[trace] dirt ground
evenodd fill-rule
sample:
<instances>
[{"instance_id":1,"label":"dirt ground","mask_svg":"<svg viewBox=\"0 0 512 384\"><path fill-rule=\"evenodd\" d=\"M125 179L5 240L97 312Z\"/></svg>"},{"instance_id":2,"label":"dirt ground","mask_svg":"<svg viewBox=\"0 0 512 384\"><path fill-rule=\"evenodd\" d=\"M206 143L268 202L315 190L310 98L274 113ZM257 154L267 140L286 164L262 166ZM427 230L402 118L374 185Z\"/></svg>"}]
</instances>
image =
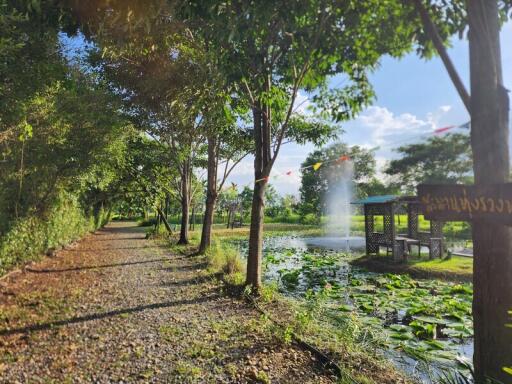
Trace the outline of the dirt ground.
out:
<instances>
[{"instance_id":1,"label":"dirt ground","mask_svg":"<svg viewBox=\"0 0 512 384\"><path fill-rule=\"evenodd\" d=\"M116 222L57 253L56 257L48 258L0 281L0 383L113 383L136 382L195 383L331 383L337 379L322 368L311 354L294 345L285 344L272 324L244 302L227 294L221 283L205 275L206 264L202 258L173 254L163 243L145 239L143 230L128 222Z\"/></svg>"}]
</instances>

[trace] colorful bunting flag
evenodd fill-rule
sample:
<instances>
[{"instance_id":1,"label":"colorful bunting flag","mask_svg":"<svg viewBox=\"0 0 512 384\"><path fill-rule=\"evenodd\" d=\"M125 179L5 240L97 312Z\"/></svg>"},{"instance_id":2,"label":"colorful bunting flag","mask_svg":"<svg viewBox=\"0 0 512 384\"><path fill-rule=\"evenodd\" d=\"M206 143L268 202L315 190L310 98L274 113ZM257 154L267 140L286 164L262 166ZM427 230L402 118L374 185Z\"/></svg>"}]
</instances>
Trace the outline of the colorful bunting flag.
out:
<instances>
[{"instance_id":1,"label":"colorful bunting flag","mask_svg":"<svg viewBox=\"0 0 512 384\"><path fill-rule=\"evenodd\" d=\"M264 181L268 181L270 179L268 178L270 177L266 176L260 179L255 180L256 184L258 182Z\"/></svg>"},{"instance_id":2,"label":"colorful bunting flag","mask_svg":"<svg viewBox=\"0 0 512 384\"><path fill-rule=\"evenodd\" d=\"M343 155L339 157L336 161L337 164L338 162L338 164L344 161L346 161L350 160L349 156L345 155Z\"/></svg>"},{"instance_id":3,"label":"colorful bunting flag","mask_svg":"<svg viewBox=\"0 0 512 384\"><path fill-rule=\"evenodd\" d=\"M299 169L302 170L312 168L316 171L325 164L334 163L339 164L345 161L349 161L350 157L347 155L341 155L340 157L335 159L329 160L322 162L318 162ZM455 125L439 128L433 131L433 134L440 134L452 129L457 128L461 128L470 129L470 122L467 123L456 126ZM269 182L269 176L267 176L262 178L255 181L256 182L265 181ZM293 171L288 171L283 174L290 177L293 173ZM272 176L272 179L278 179L281 174L276 174Z\"/></svg>"},{"instance_id":4,"label":"colorful bunting flag","mask_svg":"<svg viewBox=\"0 0 512 384\"><path fill-rule=\"evenodd\" d=\"M460 128L466 129L470 129L470 122L467 122L467 123L460 125Z\"/></svg>"},{"instance_id":5,"label":"colorful bunting flag","mask_svg":"<svg viewBox=\"0 0 512 384\"><path fill-rule=\"evenodd\" d=\"M434 129L434 134L439 134L447 131L451 129L455 128L455 126L446 126L448 127L439 128L435 130Z\"/></svg>"}]
</instances>

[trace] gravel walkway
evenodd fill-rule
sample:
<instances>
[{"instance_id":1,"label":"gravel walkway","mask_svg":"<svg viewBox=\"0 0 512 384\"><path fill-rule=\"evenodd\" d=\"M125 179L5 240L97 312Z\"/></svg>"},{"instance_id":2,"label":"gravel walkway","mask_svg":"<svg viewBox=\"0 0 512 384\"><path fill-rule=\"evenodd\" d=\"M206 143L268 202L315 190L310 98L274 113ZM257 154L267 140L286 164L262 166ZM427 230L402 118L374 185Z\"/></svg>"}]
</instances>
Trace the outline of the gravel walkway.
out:
<instances>
[{"instance_id":1,"label":"gravel walkway","mask_svg":"<svg viewBox=\"0 0 512 384\"><path fill-rule=\"evenodd\" d=\"M139 382L191 383L330 383L336 380L320 368L310 354L293 345L286 345L279 339L277 330L245 303L224 293L223 285L200 272L205 268L204 259L173 254L157 241L145 240L143 231L132 223L116 222L57 253L56 257L48 258L0 281L0 383L74 383L83 382L106 383Z\"/></svg>"}]
</instances>

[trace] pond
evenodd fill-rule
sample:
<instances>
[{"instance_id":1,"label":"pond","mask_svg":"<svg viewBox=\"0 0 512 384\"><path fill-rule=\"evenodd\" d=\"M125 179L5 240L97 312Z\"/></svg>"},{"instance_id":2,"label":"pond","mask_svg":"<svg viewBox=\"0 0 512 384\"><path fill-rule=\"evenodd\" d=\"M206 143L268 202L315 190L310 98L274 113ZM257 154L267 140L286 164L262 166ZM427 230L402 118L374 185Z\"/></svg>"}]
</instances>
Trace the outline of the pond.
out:
<instances>
[{"instance_id":1,"label":"pond","mask_svg":"<svg viewBox=\"0 0 512 384\"><path fill-rule=\"evenodd\" d=\"M385 274L368 272L351 266L350 262L364 251L364 239L357 237L350 238L285 236L266 238L264 242L264 281L277 282L281 292L286 295L302 299L316 295L326 297L328 308L338 314L355 314L360 322L376 331L381 337L381 348L391 354L395 364L424 383L436 382L435 377L443 370L457 370L465 374L473 353L473 328L471 311L472 285L435 280L413 279L406 275ZM243 256L247 254L247 241L235 241Z\"/></svg>"}]
</instances>

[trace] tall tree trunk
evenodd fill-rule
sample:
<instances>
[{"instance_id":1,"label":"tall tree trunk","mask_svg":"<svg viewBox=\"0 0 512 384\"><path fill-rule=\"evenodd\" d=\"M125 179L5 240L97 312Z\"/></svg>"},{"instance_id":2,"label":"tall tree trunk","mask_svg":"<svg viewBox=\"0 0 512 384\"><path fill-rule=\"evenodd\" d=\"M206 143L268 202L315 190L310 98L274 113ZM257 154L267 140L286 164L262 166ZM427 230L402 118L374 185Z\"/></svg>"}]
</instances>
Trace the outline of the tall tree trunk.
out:
<instances>
[{"instance_id":1,"label":"tall tree trunk","mask_svg":"<svg viewBox=\"0 0 512 384\"><path fill-rule=\"evenodd\" d=\"M231 208L228 208L227 215L227 220L226 229L229 229L230 225L231 217Z\"/></svg>"},{"instance_id":2,"label":"tall tree trunk","mask_svg":"<svg viewBox=\"0 0 512 384\"><path fill-rule=\"evenodd\" d=\"M179 245L189 244L189 215L190 195L189 176L190 169L188 164L184 164L182 169L181 180L181 220L180 237L178 243Z\"/></svg>"},{"instance_id":3,"label":"tall tree trunk","mask_svg":"<svg viewBox=\"0 0 512 384\"><path fill-rule=\"evenodd\" d=\"M503 183L509 180L509 168L508 121L509 104L507 92L503 86L499 37L498 5L496 0L467 0L467 7L470 30L469 31L471 90L471 140L473 152L475 183L481 185ZM474 296L473 307L475 343L474 348L474 364L477 383L483 383L485 377L510 383L511 377L503 371L503 367L512 365L512 329L504 327L508 320L507 310L512 310L512 249L510 228L496 223L473 221L474 261Z\"/></svg>"},{"instance_id":4,"label":"tall tree trunk","mask_svg":"<svg viewBox=\"0 0 512 384\"><path fill-rule=\"evenodd\" d=\"M252 287L255 294L259 291L261 284L261 272L263 237L264 203L264 195L272 165L271 160L271 143L270 108L257 103L253 109L253 116L255 149L254 170L255 180L252 203L250 231L249 238L249 248L247 264L247 271L246 284ZM267 80L268 89L270 85Z\"/></svg>"},{"instance_id":5,"label":"tall tree trunk","mask_svg":"<svg viewBox=\"0 0 512 384\"><path fill-rule=\"evenodd\" d=\"M198 252L201 254L205 253L211 244L211 235L216 201L218 196L217 185L217 173L218 143L217 138L213 135L208 136L208 149L207 172L207 180L206 203L204 215L200 246Z\"/></svg>"},{"instance_id":6,"label":"tall tree trunk","mask_svg":"<svg viewBox=\"0 0 512 384\"><path fill-rule=\"evenodd\" d=\"M246 283L252 287L255 292L257 292L261 285L261 271L262 257L263 235L264 207L264 193L267 181L255 182L252 202L251 217L249 240L249 249L247 265L247 272Z\"/></svg>"},{"instance_id":7,"label":"tall tree trunk","mask_svg":"<svg viewBox=\"0 0 512 384\"><path fill-rule=\"evenodd\" d=\"M202 254L206 252L206 250L210 247L211 243L211 236L213 220L214 217L215 201L217 199L212 196L207 196L205 209L203 221L203 225L200 245L198 253Z\"/></svg>"}]
</instances>

